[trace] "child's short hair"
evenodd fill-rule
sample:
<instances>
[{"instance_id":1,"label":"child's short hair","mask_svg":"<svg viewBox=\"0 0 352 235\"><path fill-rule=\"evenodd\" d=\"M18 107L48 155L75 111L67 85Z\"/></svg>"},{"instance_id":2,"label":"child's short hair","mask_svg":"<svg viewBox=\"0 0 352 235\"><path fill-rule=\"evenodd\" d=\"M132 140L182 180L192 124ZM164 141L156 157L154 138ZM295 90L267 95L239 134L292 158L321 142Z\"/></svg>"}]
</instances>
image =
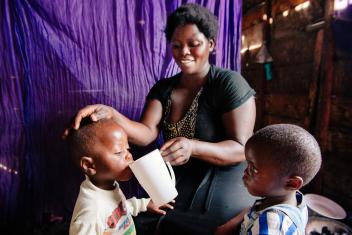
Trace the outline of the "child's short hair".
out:
<instances>
[{"instance_id":1,"label":"child's short hair","mask_svg":"<svg viewBox=\"0 0 352 235\"><path fill-rule=\"evenodd\" d=\"M75 163L75 164L79 165L82 156L91 156L95 155L94 145L100 141L97 134L101 126L105 125L112 122L116 123L109 119L102 119L94 123L90 118L91 117L86 117L81 120L79 129L75 130L73 128L67 138L70 154L71 152L72 159Z\"/></svg>"},{"instance_id":2,"label":"child's short hair","mask_svg":"<svg viewBox=\"0 0 352 235\"><path fill-rule=\"evenodd\" d=\"M270 125L259 130L249 139L246 145L252 145L258 143L264 146L265 156L269 162L279 165L278 168L283 175L300 176L303 180L305 186L308 183L312 180L319 170L321 165L321 153L320 148L316 140L309 132L298 126L290 124L278 124L274 125Z\"/></svg>"}]
</instances>

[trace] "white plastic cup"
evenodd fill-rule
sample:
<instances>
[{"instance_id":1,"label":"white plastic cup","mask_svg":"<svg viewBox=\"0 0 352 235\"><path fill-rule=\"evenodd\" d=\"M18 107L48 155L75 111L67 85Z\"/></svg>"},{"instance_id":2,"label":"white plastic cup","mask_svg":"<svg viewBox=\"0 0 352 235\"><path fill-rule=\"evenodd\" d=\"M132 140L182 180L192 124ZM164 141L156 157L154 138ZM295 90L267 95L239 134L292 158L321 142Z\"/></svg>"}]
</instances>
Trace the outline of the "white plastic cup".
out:
<instances>
[{"instance_id":1,"label":"white plastic cup","mask_svg":"<svg viewBox=\"0 0 352 235\"><path fill-rule=\"evenodd\" d=\"M175 187L175 177L174 172L170 163L164 161L158 149L156 149L133 162L133 163L129 165L132 171L141 185L151 198L154 204L158 207L167 203L173 200L178 194L178 193Z\"/></svg>"}]
</instances>

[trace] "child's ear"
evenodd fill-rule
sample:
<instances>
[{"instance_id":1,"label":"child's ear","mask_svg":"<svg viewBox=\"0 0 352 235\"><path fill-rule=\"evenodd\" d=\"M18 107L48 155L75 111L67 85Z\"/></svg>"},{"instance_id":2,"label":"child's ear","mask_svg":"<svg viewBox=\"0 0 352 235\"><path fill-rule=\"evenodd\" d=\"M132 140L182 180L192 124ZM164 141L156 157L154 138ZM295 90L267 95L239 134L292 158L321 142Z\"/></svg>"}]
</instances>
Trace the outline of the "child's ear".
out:
<instances>
[{"instance_id":1,"label":"child's ear","mask_svg":"<svg viewBox=\"0 0 352 235\"><path fill-rule=\"evenodd\" d=\"M303 185L303 179L299 176L291 176L287 181L285 186L286 188L287 189L292 190L296 190L300 189Z\"/></svg>"},{"instance_id":2,"label":"child's ear","mask_svg":"<svg viewBox=\"0 0 352 235\"><path fill-rule=\"evenodd\" d=\"M85 156L81 157L80 163L80 167L83 169L84 173L90 176L95 175L96 173L95 165L93 159L90 157Z\"/></svg>"}]
</instances>

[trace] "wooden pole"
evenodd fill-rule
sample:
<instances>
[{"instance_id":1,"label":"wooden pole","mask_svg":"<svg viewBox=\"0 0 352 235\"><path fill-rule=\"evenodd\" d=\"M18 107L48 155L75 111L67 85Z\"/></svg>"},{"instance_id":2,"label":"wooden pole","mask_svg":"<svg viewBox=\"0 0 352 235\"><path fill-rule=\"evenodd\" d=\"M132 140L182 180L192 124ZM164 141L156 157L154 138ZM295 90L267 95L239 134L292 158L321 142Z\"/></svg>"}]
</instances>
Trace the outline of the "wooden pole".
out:
<instances>
[{"instance_id":1,"label":"wooden pole","mask_svg":"<svg viewBox=\"0 0 352 235\"><path fill-rule=\"evenodd\" d=\"M324 31L324 51L323 55L322 62L321 78L318 85L319 93L317 112L317 117L316 121L315 134L320 144L321 149L324 154L328 149L328 141L329 127L331 112L331 97L333 81L334 61L334 49L332 29L331 25L333 13L333 0L327 0L325 6L325 21L326 23Z\"/></svg>"},{"instance_id":2,"label":"wooden pole","mask_svg":"<svg viewBox=\"0 0 352 235\"><path fill-rule=\"evenodd\" d=\"M325 13L324 18L325 24L324 31L319 31L317 36L315 52L316 54L314 59L313 78L310 88L309 95L309 109L308 114L312 114L311 118L305 118L305 124L309 125L310 130L315 136L321 148L323 159L328 149L329 132L329 128L331 113L331 98L333 82L334 60L334 50L333 37L331 25L333 13L333 0L326 0L325 5ZM308 186L308 191L319 193L322 193L323 189L323 168ZM316 82L316 86L312 83ZM317 95L317 99L313 98Z\"/></svg>"},{"instance_id":3,"label":"wooden pole","mask_svg":"<svg viewBox=\"0 0 352 235\"><path fill-rule=\"evenodd\" d=\"M321 71L320 73L321 67L322 57L324 41L324 29L320 29L317 34L315 44L313 64L313 71L312 78L310 82L308 98L308 106L307 115L305 116L304 123L304 127L310 131L313 134L315 130L314 130L316 122L317 114L316 116L317 110L317 102L319 77L321 76Z\"/></svg>"}]
</instances>

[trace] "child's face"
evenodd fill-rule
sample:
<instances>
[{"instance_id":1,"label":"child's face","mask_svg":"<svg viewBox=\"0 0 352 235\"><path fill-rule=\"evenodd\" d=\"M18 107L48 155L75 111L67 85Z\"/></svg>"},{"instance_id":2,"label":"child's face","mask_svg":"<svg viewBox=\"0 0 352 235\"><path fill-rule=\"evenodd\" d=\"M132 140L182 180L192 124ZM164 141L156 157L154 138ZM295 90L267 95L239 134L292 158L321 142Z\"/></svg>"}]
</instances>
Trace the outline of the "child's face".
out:
<instances>
[{"instance_id":1,"label":"child's face","mask_svg":"<svg viewBox=\"0 0 352 235\"><path fill-rule=\"evenodd\" d=\"M113 123L108 123L98 130L98 136L99 141L94 147L95 152L94 161L96 172L94 176L97 182L99 182L103 184L112 182L116 180L119 181L127 181L132 177L132 173L129 167L129 165L133 160L131 153L129 151L129 147L126 134L119 126Z\"/></svg>"},{"instance_id":2,"label":"child's face","mask_svg":"<svg viewBox=\"0 0 352 235\"><path fill-rule=\"evenodd\" d=\"M278 169L273 163L266 160L268 159L267 154L265 150L265 146L261 146L258 144L251 144L246 146L245 151L245 155L248 165L244 172L243 181L249 192L251 194L254 196L265 197L271 197L280 196L285 193L285 183L287 178L279 174Z\"/></svg>"}]
</instances>

